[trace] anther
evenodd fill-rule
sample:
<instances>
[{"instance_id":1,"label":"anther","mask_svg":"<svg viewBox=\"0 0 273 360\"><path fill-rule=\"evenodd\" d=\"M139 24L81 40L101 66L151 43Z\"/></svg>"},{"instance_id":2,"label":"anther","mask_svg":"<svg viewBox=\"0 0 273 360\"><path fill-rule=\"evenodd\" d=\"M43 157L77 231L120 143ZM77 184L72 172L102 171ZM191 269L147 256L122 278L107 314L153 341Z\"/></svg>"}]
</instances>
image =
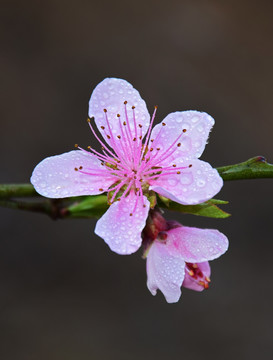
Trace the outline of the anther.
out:
<instances>
[{"instance_id":1,"label":"anther","mask_svg":"<svg viewBox=\"0 0 273 360\"><path fill-rule=\"evenodd\" d=\"M91 120L88 118L87 121L89 124Z\"/></svg>"},{"instance_id":2,"label":"anther","mask_svg":"<svg viewBox=\"0 0 273 360\"><path fill-rule=\"evenodd\" d=\"M185 129L184 129L182 130L184 134L187 130Z\"/></svg>"},{"instance_id":3,"label":"anther","mask_svg":"<svg viewBox=\"0 0 273 360\"><path fill-rule=\"evenodd\" d=\"M156 105L153 107L156 109L159 107Z\"/></svg>"},{"instance_id":4,"label":"anther","mask_svg":"<svg viewBox=\"0 0 273 360\"><path fill-rule=\"evenodd\" d=\"M165 124L163 121L162 126L166 126L166 122Z\"/></svg>"},{"instance_id":5,"label":"anther","mask_svg":"<svg viewBox=\"0 0 273 360\"><path fill-rule=\"evenodd\" d=\"M155 149L158 151L161 149L159 147Z\"/></svg>"},{"instance_id":6,"label":"anther","mask_svg":"<svg viewBox=\"0 0 273 360\"><path fill-rule=\"evenodd\" d=\"M142 128L142 125L140 124L137 125L141 128Z\"/></svg>"},{"instance_id":7,"label":"anther","mask_svg":"<svg viewBox=\"0 0 273 360\"><path fill-rule=\"evenodd\" d=\"M181 172L179 171L177 171L177 174L181 174Z\"/></svg>"},{"instance_id":8,"label":"anther","mask_svg":"<svg viewBox=\"0 0 273 360\"><path fill-rule=\"evenodd\" d=\"M123 123L124 127L126 124L125 120Z\"/></svg>"},{"instance_id":9,"label":"anther","mask_svg":"<svg viewBox=\"0 0 273 360\"><path fill-rule=\"evenodd\" d=\"M101 189L100 187L99 191L103 191L102 187Z\"/></svg>"},{"instance_id":10,"label":"anther","mask_svg":"<svg viewBox=\"0 0 273 360\"><path fill-rule=\"evenodd\" d=\"M131 216L134 214L130 213L130 217Z\"/></svg>"},{"instance_id":11,"label":"anther","mask_svg":"<svg viewBox=\"0 0 273 360\"><path fill-rule=\"evenodd\" d=\"M105 148L103 147L101 147L101 150L105 150Z\"/></svg>"},{"instance_id":12,"label":"anther","mask_svg":"<svg viewBox=\"0 0 273 360\"><path fill-rule=\"evenodd\" d=\"M142 140L142 136L139 136L139 139Z\"/></svg>"},{"instance_id":13,"label":"anther","mask_svg":"<svg viewBox=\"0 0 273 360\"><path fill-rule=\"evenodd\" d=\"M149 140L152 142L154 142L154 139Z\"/></svg>"},{"instance_id":14,"label":"anther","mask_svg":"<svg viewBox=\"0 0 273 360\"><path fill-rule=\"evenodd\" d=\"M203 281L198 281L198 284L204 287L205 287L205 282Z\"/></svg>"},{"instance_id":15,"label":"anther","mask_svg":"<svg viewBox=\"0 0 273 360\"><path fill-rule=\"evenodd\" d=\"M120 116L120 114L117 114L118 119Z\"/></svg>"},{"instance_id":16,"label":"anther","mask_svg":"<svg viewBox=\"0 0 273 360\"><path fill-rule=\"evenodd\" d=\"M120 201L122 199L118 198L117 201Z\"/></svg>"},{"instance_id":17,"label":"anther","mask_svg":"<svg viewBox=\"0 0 273 360\"><path fill-rule=\"evenodd\" d=\"M101 129L104 130L106 128L103 126L101 126Z\"/></svg>"},{"instance_id":18,"label":"anther","mask_svg":"<svg viewBox=\"0 0 273 360\"><path fill-rule=\"evenodd\" d=\"M84 168L81 166L78 168L81 170Z\"/></svg>"},{"instance_id":19,"label":"anther","mask_svg":"<svg viewBox=\"0 0 273 360\"><path fill-rule=\"evenodd\" d=\"M171 165L174 167L176 167L176 164Z\"/></svg>"},{"instance_id":20,"label":"anther","mask_svg":"<svg viewBox=\"0 0 273 360\"><path fill-rule=\"evenodd\" d=\"M133 111L135 108L135 106L132 106Z\"/></svg>"},{"instance_id":21,"label":"anther","mask_svg":"<svg viewBox=\"0 0 273 360\"><path fill-rule=\"evenodd\" d=\"M111 138L110 135L107 135L107 138L110 139Z\"/></svg>"},{"instance_id":22,"label":"anther","mask_svg":"<svg viewBox=\"0 0 273 360\"><path fill-rule=\"evenodd\" d=\"M207 282L211 282L211 279L209 277L205 277L205 279Z\"/></svg>"},{"instance_id":23,"label":"anther","mask_svg":"<svg viewBox=\"0 0 273 360\"><path fill-rule=\"evenodd\" d=\"M136 191L139 191L141 189L137 188L136 187Z\"/></svg>"},{"instance_id":24,"label":"anther","mask_svg":"<svg viewBox=\"0 0 273 360\"><path fill-rule=\"evenodd\" d=\"M190 164L189 167L190 169L192 166L192 164Z\"/></svg>"},{"instance_id":25,"label":"anther","mask_svg":"<svg viewBox=\"0 0 273 360\"><path fill-rule=\"evenodd\" d=\"M150 148L151 153L153 150L153 148Z\"/></svg>"},{"instance_id":26,"label":"anther","mask_svg":"<svg viewBox=\"0 0 273 360\"><path fill-rule=\"evenodd\" d=\"M191 270L189 271L189 275L193 277L194 276L194 272L195 271Z\"/></svg>"},{"instance_id":27,"label":"anther","mask_svg":"<svg viewBox=\"0 0 273 360\"><path fill-rule=\"evenodd\" d=\"M73 145L76 147L74 148L78 148L78 144Z\"/></svg>"},{"instance_id":28,"label":"anther","mask_svg":"<svg viewBox=\"0 0 273 360\"><path fill-rule=\"evenodd\" d=\"M133 138L133 141L136 141L136 138Z\"/></svg>"},{"instance_id":29,"label":"anther","mask_svg":"<svg viewBox=\"0 0 273 360\"><path fill-rule=\"evenodd\" d=\"M78 171L78 168L74 168L75 171Z\"/></svg>"},{"instance_id":30,"label":"anther","mask_svg":"<svg viewBox=\"0 0 273 360\"><path fill-rule=\"evenodd\" d=\"M178 142L177 147L180 147L181 145L181 143L179 143Z\"/></svg>"},{"instance_id":31,"label":"anther","mask_svg":"<svg viewBox=\"0 0 273 360\"><path fill-rule=\"evenodd\" d=\"M116 136L118 137L116 138L121 139L121 136L119 135Z\"/></svg>"},{"instance_id":32,"label":"anther","mask_svg":"<svg viewBox=\"0 0 273 360\"><path fill-rule=\"evenodd\" d=\"M102 110L106 113L107 111L107 109Z\"/></svg>"},{"instance_id":33,"label":"anther","mask_svg":"<svg viewBox=\"0 0 273 360\"><path fill-rule=\"evenodd\" d=\"M127 101L124 101L125 106L127 103Z\"/></svg>"},{"instance_id":34,"label":"anther","mask_svg":"<svg viewBox=\"0 0 273 360\"><path fill-rule=\"evenodd\" d=\"M92 146L87 146L87 150L88 148L90 151L91 147Z\"/></svg>"}]
</instances>

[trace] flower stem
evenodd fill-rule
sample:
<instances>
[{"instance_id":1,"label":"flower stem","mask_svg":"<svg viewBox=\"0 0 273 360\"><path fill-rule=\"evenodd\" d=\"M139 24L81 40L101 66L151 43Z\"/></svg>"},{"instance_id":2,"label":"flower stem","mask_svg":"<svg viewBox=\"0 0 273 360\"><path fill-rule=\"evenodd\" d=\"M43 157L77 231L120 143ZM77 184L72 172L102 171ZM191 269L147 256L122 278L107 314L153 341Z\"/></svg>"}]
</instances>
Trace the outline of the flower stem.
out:
<instances>
[{"instance_id":1,"label":"flower stem","mask_svg":"<svg viewBox=\"0 0 273 360\"><path fill-rule=\"evenodd\" d=\"M262 156L258 156L250 159L244 162L238 164L225 166L217 168L220 175L224 181L235 180L248 179L269 178L273 178L273 165L268 163L267 163L266 159Z\"/></svg>"},{"instance_id":2,"label":"flower stem","mask_svg":"<svg viewBox=\"0 0 273 360\"><path fill-rule=\"evenodd\" d=\"M15 197L29 197L38 196L38 195L34 188L31 184L0 184L0 199L3 199Z\"/></svg>"},{"instance_id":3,"label":"flower stem","mask_svg":"<svg viewBox=\"0 0 273 360\"><path fill-rule=\"evenodd\" d=\"M57 205L57 200L48 199L44 199L43 201L38 202L22 201L18 200L2 199L4 200L0 200L0 206L13 209L35 212L43 213L49 215L51 218L56 219L62 217L61 212L58 206Z\"/></svg>"}]
</instances>

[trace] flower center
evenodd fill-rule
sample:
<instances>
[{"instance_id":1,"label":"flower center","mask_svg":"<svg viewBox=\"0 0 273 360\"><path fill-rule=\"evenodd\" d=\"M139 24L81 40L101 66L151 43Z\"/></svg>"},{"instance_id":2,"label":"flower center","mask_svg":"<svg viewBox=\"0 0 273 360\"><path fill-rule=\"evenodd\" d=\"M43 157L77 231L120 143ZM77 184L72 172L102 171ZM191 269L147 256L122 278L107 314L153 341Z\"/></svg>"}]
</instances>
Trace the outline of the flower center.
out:
<instances>
[{"instance_id":1,"label":"flower center","mask_svg":"<svg viewBox=\"0 0 273 360\"><path fill-rule=\"evenodd\" d=\"M163 176L178 175L187 167L177 167L170 157L181 145L180 139L187 129L182 130L174 141L166 149L162 150L159 141L162 130L166 125L163 121L162 126L153 140L151 137L151 132L157 109L156 105L154 110L144 143L143 144L142 124L137 123L135 113L136 109L133 105L129 110L127 101L124 101L124 109L123 114L117 114L115 119L118 123L118 134L114 133L110 124L107 113L107 109L104 109L105 122L106 126L100 126L108 145L101 140L96 133L91 123L94 118L87 120L91 130L101 146L102 154L89 146L87 151L76 145L75 146L81 150L87 152L91 151L101 162L101 169L92 171L92 169L85 169L81 166L74 169L84 174L111 177L113 178L113 185L108 189L99 188L100 192L108 192L109 205L116 200L120 200L133 191L136 196L136 202L133 210L130 215L134 213L139 199L145 208L143 196L148 193L150 183Z\"/></svg>"}]
</instances>

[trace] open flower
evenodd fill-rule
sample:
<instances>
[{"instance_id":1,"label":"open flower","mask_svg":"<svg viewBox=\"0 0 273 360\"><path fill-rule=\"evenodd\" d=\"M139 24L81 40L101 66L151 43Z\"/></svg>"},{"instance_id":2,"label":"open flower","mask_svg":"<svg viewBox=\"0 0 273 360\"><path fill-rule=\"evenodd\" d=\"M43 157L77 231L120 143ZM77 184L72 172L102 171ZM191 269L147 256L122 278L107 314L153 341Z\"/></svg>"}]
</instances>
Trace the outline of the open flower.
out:
<instances>
[{"instance_id":1,"label":"open flower","mask_svg":"<svg viewBox=\"0 0 273 360\"><path fill-rule=\"evenodd\" d=\"M52 198L60 198L84 195L95 195L107 192L110 206L106 213L98 220L95 230L96 234L102 237L112 250L120 254L130 254L138 250L142 242L141 233L145 225L150 206L148 198L150 192L154 191L172 200L185 205L201 203L211 198L221 189L223 182L217 171L207 163L198 159L202 153L214 121L208 114L196 111L175 112L170 114L159 124L152 129L157 107L155 107L151 120L145 103L137 91L125 80L113 78L107 78L97 85L92 94L89 105L89 125L92 132L102 147L101 153L90 147L86 150L81 148L59 155L47 158L38 164L32 174L31 181L37 192L44 196ZM104 141L97 135L94 128L95 123Z\"/></svg>"},{"instance_id":2,"label":"open flower","mask_svg":"<svg viewBox=\"0 0 273 360\"><path fill-rule=\"evenodd\" d=\"M181 295L181 286L183 286L197 291L201 291L209 286L210 278L210 267L208 261L215 259L225 253L228 247L228 240L225 235L216 230L185 227L178 223L174 222L168 222L169 230L165 231L159 233L156 240L152 242L147 255L147 285L152 294L156 295L157 289L161 290L165 297L167 302L172 303L177 302Z\"/></svg>"}]
</instances>

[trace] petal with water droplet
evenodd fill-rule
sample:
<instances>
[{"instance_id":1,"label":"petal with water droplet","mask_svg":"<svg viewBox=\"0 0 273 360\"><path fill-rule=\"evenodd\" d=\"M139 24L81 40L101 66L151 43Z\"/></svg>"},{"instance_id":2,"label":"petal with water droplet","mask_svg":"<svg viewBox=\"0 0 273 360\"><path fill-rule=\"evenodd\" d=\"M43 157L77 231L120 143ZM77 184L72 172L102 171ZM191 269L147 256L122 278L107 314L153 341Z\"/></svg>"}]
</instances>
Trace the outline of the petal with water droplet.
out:
<instances>
[{"instance_id":1,"label":"petal with water droplet","mask_svg":"<svg viewBox=\"0 0 273 360\"><path fill-rule=\"evenodd\" d=\"M90 153L79 150L74 150L69 152L46 158L37 165L34 170L31 178L31 182L38 193L46 197L53 198L62 198L74 196L101 194L113 184L115 180L101 164L101 163L95 156ZM75 168L79 169L81 166L83 171L91 173L93 175L84 174L79 171L75 171Z\"/></svg>"},{"instance_id":2,"label":"petal with water droplet","mask_svg":"<svg viewBox=\"0 0 273 360\"><path fill-rule=\"evenodd\" d=\"M176 142L181 144L172 155L165 160L165 163L170 163L174 158L183 156L184 160L199 158L203 152L211 129L214 124L214 120L211 116L204 112L194 111L184 111L180 112L175 112L171 113L159 124L154 127L151 135L151 139L157 139L156 142L162 146L159 154L164 152L177 138L181 133L181 137ZM161 126L164 122L165 126Z\"/></svg>"},{"instance_id":3,"label":"petal with water droplet","mask_svg":"<svg viewBox=\"0 0 273 360\"><path fill-rule=\"evenodd\" d=\"M211 229L201 229L181 226L174 229L168 230L168 240L169 246L176 250L181 256L185 262L196 263L213 260L217 258L227 251L228 247L228 240L226 236L217 230Z\"/></svg>"},{"instance_id":4,"label":"petal with water droplet","mask_svg":"<svg viewBox=\"0 0 273 360\"><path fill-rule=\"evenodd\" d=\"M143 195L143 199L145 207L143 207L142 200L139 198L135 208L136 196L132 191L127 197L113 203L107 211L98 221L95 228L95 233L104 239L104 241L108 244L112 251L122 255L133 253L138 250L142 242L141 233L145 225L149 210L149 200ZM130 216L131 212L133 216Z\"/></svg>"},{"instance_id":5,"label":"petal with water droplet","mask_svg":"<svg viewBox=\"0 0 273 360\"><path fill-rule=\"evenodd\" d=\"M156 295L158 289L163 293L168 303L173 303L178 301L181 295L181 286L183 282L185 271L185 263L179 254L169 250L167 244L162 243L156 240L152 245L148 253L147 258L147 286L150 291L152 295Z\"/></svg>"},{"instance_id":6,"label":"petal with water droplet","mask_svg":"<svg viewBox=\"0 0 273 360\"><path fill-rule=\"evenodd\" d=\"M162 175L155 179L150 181L150 189L171 200L186 205L192 205L204 202L212 198L219 192L223 185L223 181L216 169L212 168L209 163L197 159L195 160L186 161L182 158L177 158L175 162L177 168L182 167L186 168L179 170L180 173L175 172L166 176Z\"/></svg>"},{"instance_id":7,"label":"petal with water droplet","mask_svg":"<svg viewBox=\"0 0 273 360\"><path fill-rule=\"evenodd\" d=\"M138 136L142 135L142 137L145 135L150 123L150 116L145 102L141 97L139 93L130 83L125 80L116 78L106 78L96 86L91 96L89 104L89 117L95 117L95 122L99 130L108 144L109 140L106 136L110 134L105 116L107 115L113 134L121 134L121 131L117 114L120 115L121 124L125 121L129 124L134 138L134 122L132 106L135 106L135 116ZM128 116L126 116L124 102L127 101L126 107ZM100 129L102 125L106 129L104 130ZM103 113L106 108L107 114ZM138 124L142 125L141 130Z\"/></svg>"}]
</instances>

